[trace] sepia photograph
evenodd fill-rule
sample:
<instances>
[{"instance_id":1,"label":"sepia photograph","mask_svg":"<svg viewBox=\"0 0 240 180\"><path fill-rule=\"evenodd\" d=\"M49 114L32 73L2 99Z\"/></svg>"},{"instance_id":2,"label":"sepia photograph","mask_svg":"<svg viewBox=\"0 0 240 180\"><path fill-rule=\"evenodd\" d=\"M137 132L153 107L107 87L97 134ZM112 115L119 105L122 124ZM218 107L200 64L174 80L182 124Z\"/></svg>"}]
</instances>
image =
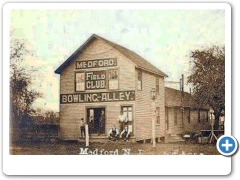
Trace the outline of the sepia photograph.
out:
<instances>
[{"instance_id":1,"label":"sepia photograph","mask_svg":"<svg viewBox=\"0 0 240 180\"><path fill-rule=\"evenodd\" d=\"M13 6L8 9L9 15L9 99L9 155L13 156L24 155L78 155L78 159L86 155L158 155L162 156L175 155L221 155L216 146L218 139L229 131L230 127L227 121L231 121L225 114L225 64L232 59L225 59L226 39L230 34L226 35L226 6L199 8L186 8L181 7L170 8L171 4L162 9L158 3L158 8L100 8L83 8L79 5L74 8L43 8L19 7Z\"/></svg>"}]
</instances>

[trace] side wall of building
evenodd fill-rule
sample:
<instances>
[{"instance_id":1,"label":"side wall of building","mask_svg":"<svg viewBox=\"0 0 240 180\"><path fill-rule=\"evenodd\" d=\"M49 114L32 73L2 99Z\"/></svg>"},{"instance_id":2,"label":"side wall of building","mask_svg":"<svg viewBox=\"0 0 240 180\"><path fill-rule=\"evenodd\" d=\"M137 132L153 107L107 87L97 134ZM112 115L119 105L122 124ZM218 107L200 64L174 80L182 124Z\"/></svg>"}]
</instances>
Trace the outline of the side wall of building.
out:
<instances>
[{"instance_id":1,"label":"side wall of building","mask_svg":"<svg viewBox=\"0 0 240 180\"><path fill-rule=\"evenodd\" d=\"M145 71L141 71L142 73L142 90L137 90L136 88L136 99L135 110L136 108L135 116L137 120L135 123L136 138L137 142L138 140L151 139L152 137L152 120L153 106L153 102L151 99L150 90L151 92L152 88L156 88L156 77L158 76L149 73ZM164 79L163 77L159 77L159 93L157 94L157 98L155 101L155 107L159 107L160 109L160 124L156 124L155 128L156 130L156 137L160 137L164 136L165 124L165 117L164 96L165 98L164 91L164 82L163 84ZM135 84L137 88L138 82L138 70L137 68L135 73L136 79L136 81ZM156 116L155 118L155 123L156 121Z\"/></svg>"},{"instance_id":2,"label":"side wall of building","mask_svg":"<svg viewBox=\"0 0 240 180\"><path fill-rule=\"evenodd\" d=\"M169 127L166 133L171 134L181 134L183 129L182 116L182 112L180 108L181 107L166 107L168 110L168 123L169 123L168 127Z\"/></svg>"},{"instance_id":3,"label":"side wall of building","mask_svg":"<svg viewBox=\"0 0 240 180\"><path fill-rule=\"evenodd\" d=\"M206 110L200 110L200 121L199 118L199 110L197 109L192 109L186 108L184 109L184 113L183 122L182 119L182 111L180 107L166 107L168 110L169 126L169 130L168 128L167 133L172 134L179 134L190 133L194 133L200 130L207 129L209 129L209 123L207 119L207 115ZM186 111L189 111L190 109L190 114Z\"/></svg>"},{"instance_id":4,"label":"side wall of building","mask_svg":"<svg viewBox=\"0 0 240 180\"><path fill-rule=\"evenodd\" d=\"M209 129L210 126L207 115L207 110L190 109L190 122L186 114L188 113L185 113L184 122L184 129L186 133L192 133L196 132L200 130L207 129ZM199 110L200 112L200 118L199 115Z\"/></svg>"}]
</instances>

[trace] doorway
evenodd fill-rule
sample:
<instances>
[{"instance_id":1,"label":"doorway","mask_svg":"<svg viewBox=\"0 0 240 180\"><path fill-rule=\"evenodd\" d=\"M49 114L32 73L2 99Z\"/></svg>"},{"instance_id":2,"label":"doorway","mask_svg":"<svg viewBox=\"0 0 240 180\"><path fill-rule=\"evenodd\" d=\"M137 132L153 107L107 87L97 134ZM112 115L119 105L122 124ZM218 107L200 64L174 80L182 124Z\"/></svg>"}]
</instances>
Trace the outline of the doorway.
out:
<instances>
[{"instance_id":1,"label":"doorway","mask_svg":"<svg viewBox=\"0 0 240 180\"><path fill-rule=\"evenodd\" d=\"M99 134L97 135L105 134L105 122L106 124L105 108L87 108L87 120L89 127L89 132L90 136L92 134Z\"/></svg>"}]
</instances>

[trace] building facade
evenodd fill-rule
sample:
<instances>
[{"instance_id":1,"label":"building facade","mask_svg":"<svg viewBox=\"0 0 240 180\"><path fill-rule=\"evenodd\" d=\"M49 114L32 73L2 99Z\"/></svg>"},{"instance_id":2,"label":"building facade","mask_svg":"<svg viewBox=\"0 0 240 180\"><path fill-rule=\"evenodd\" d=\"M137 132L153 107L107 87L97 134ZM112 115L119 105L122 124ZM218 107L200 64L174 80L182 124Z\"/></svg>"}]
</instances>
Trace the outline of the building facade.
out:
<instances>
[{"instance_id":1,"label":"building facade","mask_svg":"<svg viewBox=\"0 0 240 180\"><path fill-rule=\"evenodd\" d=\"M153 106L150 92L154 87L157 92L157 99L155 100L156 114L155 120L156 138L164 137L165 124L164 79L166 75L137 54L121 46L107 40L94 34L54 72L60 75L60 130L59 134L62 139L67 140L75 140L79 138L79 122L82 117L88 122L91 117L94 121L89 126L92 137L96 136L100 130L104 134L100 137L105 138L109 129L116 125L119 129L119 125L117 118L121 110L128 120L128 127L131 132L133 141L149 139L152 137L152 118ZM100 125L100 118L104 119L104 124Z\"/></svg>"},{"instance_id":2,"label":"building facade","mask_svg":"<svg viewBox=\"0 0 240 180\"><path fill-rule=\"evenodd\" d=\"M119 130L120 126L117 118L121 110L128 120L127 124L132 136L132 141L138 141L152 139L152 133L155 128L155 138L167 137L172 134L182 135L185 133L191 133L201 129L206 129L208 126L208 109L199 107L194 102L190 94L173 89L164 87L164 78L168 76L134 52L94 34L71 55L54 73L60 74L60 126L59 135L62 140L75 140L79 139L80 133L79 126L81 117L89 124L90 138L106 139L107 131L115 125ZM153 88L156 90L157 97L153 104L150 93Z\"/></svg>"}]
</instances>

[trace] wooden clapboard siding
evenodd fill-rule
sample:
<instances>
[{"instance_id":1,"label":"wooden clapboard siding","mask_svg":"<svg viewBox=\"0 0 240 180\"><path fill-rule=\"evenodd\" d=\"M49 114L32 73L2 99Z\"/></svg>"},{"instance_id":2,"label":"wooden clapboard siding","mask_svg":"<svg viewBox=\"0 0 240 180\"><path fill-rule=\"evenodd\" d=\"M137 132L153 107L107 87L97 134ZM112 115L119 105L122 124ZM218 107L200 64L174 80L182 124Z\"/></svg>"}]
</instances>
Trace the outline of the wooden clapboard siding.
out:
<instances>
[{"instance_id":1,"label":"wooden clapboard siding","mask_svg":"<svg viewBox=\"0 0 240 180\"><path fill-rule=\"evenodd\" d=\"M185 110L184 112L184 116L183 127L182 124L182 112L180 108L178 106L177 115L178 119L177 124L178 125L174 124L174 109L176 109L176 107L168 107L169 127L168 133L177 134L182 134L187 132L190 133L194 133L200 130L204 129L209 128L209 122L207 121L207 117L203 115L204 113L200 111L202 115L202 118L200 118L200 123L198 120L198 111L200 110L192 109L191 108L190 115L190 124L188 121L187 114Z\"/></svg>"},{"instance_id":2,"label":"wooden clapboard siding","mask_svg":"<svg viewBox=\"0 0 240 180\"><path fill-rule=\"evenodd\" d=\"M60 107L60 126L59 133L61 138L65 140L71 140L78 139L80 133L79 132L79 123L81 118L84 118L85 111L83 106L82 105L70 104L61 104Z\"/></svg>"},{"instance_id":3,"label":"wooden clapboard siding","mask_svg":"<svg viewBox=\"0 0 240 180\"><path fill-rule=\"evenodd\" d=\"M168 112L169 122L169 126L168 133L179 134L183 133L182 132L182 112L180 108L178 107L168 107ZM177 124L175 124L175 110L177 113Z\"/></svg>"},{"instance_id":4,"label":"wooden clapboard siding","mask_svg":"<svg viewBox=\"0 0 240 180\"><path fill-rule=\"evenodd\" d=\"M183 134L187 132L189 133L193 133L198 131L199 130L203 129L208 128L207 116L206 115L206 110L209 106L204 106L200 107L198 103L193 100L192 96L188 93L184 92L184 94L180 91L175 89L169 88L165 88L165 99L166 105L169 109L169 128L168 133L177 134ZM177 108L177 125L174 124L174 108ZM188 122L188 117L187 113L190 109L190 122ZM182 111L181 107L184 106L184 112L183 121L182 118ZM200 122L198 122L198 113L200 109ZM184 95L183 102L182 101L182 95Z\"/></svg>"},{"instance_id":5,"label":"wooden clapboard siding","mask_svg":"<svg viewBox=\"0 0 240 180\"><path fill-rule=\"evenodd\" d=\"M101 68L101 70L115 69L119 69L119 90L134 90L135 88L135 78L133 75L135 72L135 65L130 60L110 46L104 42L100 40L97 39L91 43L85 50L83 53L82 53L63 70L61 74L60 83L60 92L61 94L70 93L74 93L75 91L75 86L74 82L75 78L74 76L76 71L84 71L82 70L76 70L75 63L80 60L87 60L111 58L117 58L117 65L118 66ZM92 71L100 70L96 68L89 69L91 68L83 70L89 71L94 70ZM103 89L102 89L100 90L91 90L93 91L108 91ZM92 91L90 90L89 90L90 93Z\"/></svg>"},{"instance_id":6,"label":"wooden clapboard siding","mask_svg":"<svg viewBox=\"0 0 240 180\"><path fill-rule=\"evenodd\" d=\"M101 70L106 69L112 69L119 68L119 90L135 90L135 66L130 60L110 46L104 42L100 40L96 39L85 49L83 53L79 56L66 67L64 69L61 74L60 81L60 93L62 94L75 93L75 87L74 82L75 78L74 76L76 71L75 62L78 60L84 60L112 58L117 58L117 67L109 67L101 68ZM64 139L77 139L79 136L79 122L81 117L86 118L86 108L91 107L106 107L106 121L105 132L107 132L115 123L118 128L119 123L116 120L120 112L121 105L129 105L134 107L135 101L130 102L116 102L88 103L84 103L64 104L60 105L60 136ZM100 92L108 91L108 89L103 89L99 90L89 90L88 92ZM95 71L99 69L94 68L92 69L85 69L86 71L91 70ZM135 117L133 113L134 118L133 123L134 124Z\"/></svg>"},{"instance_id":7,"label":"wooden clapboard siding","mask_svg":"<svg viewBox=\"0 0 240 180\"><path fill-rule=\"evenodd\" d=\"M136 94L135 115L136 119L135 124L136 134L135 132L136 140L149 139L151 139L152 135L152 102L150 94L151 89L156 87L156 75L151 74L145 71L142 71L142 90L137 90L138 73L138 69L137 68L135 74L136 80L135 84L136 88ZM164 128L165 111L164 104L164 91L163 78L161 78L159 83L160 93L159 92L158 97L155 102L155 107L160 107L160 125L156 125L156 137L158 137L163 136Z\"/></svg>"},{"instance_id":8,"label":"wooden clapboard siding","mask_svg":"<svg viewBox=\"0 0 240 180\"><path fill-rule=\"evenodd\" d=\"M87 119L86 110L88 108L93 108L91 107L98 108L105 108L106 117L105 132L106 135L109 130L109 129L113 127L114 123L119 130L119 124L117 121L117 116L119 115L121 106L132 106L134 110L135 103L132 101L130 102L113 102L97 103L80 104L82 103L71 104L67 104L61 105L60 118L61 118L60 123L60 135L62 139L69 140L74 140L78 139L79 135L79 123L81 118ZM134 123L135 119L135 117L133 117L133 123ZM134 128L134 124L133 124L133 128Z\"/></svg>"},{"instance_id":9,"label":"wooden clapboard siding","mask_svg":"<svg viewBox=\"0 0 240 180\"><path fill-rule=\"evenodd\" d=\"M172 132L174 125L174 108L172 107L167 107L168 109L168 128L167 133L172 133Z\"/></svg>"},{"instance_id":10,"label":"wooden clapboard siding","mask_svg":"<svg viewBox=\"0 0 240 180\"><path fill-rule=\"evenodd\" d=\"M156 125L156 137L163 137L165 134L165 94L164 79L163 77L159 77L159 93L157 95L156 103L156 107L160 107L160 124L158 125Z\"/></svg>"},{"instance_id":11,"label":"wooden clapboard siding","mask_svg":"<svg viewBox=\"0 0 240 180\"><path fill-rule=\"evenodd\" d=\"M184 111L184 131L187 132L192 132L193 127L193 123L191 117L191 109L189 108L185 108ZM190 122L188 119L188 114L190 110Z\"/></svg>"}]
</instances>

